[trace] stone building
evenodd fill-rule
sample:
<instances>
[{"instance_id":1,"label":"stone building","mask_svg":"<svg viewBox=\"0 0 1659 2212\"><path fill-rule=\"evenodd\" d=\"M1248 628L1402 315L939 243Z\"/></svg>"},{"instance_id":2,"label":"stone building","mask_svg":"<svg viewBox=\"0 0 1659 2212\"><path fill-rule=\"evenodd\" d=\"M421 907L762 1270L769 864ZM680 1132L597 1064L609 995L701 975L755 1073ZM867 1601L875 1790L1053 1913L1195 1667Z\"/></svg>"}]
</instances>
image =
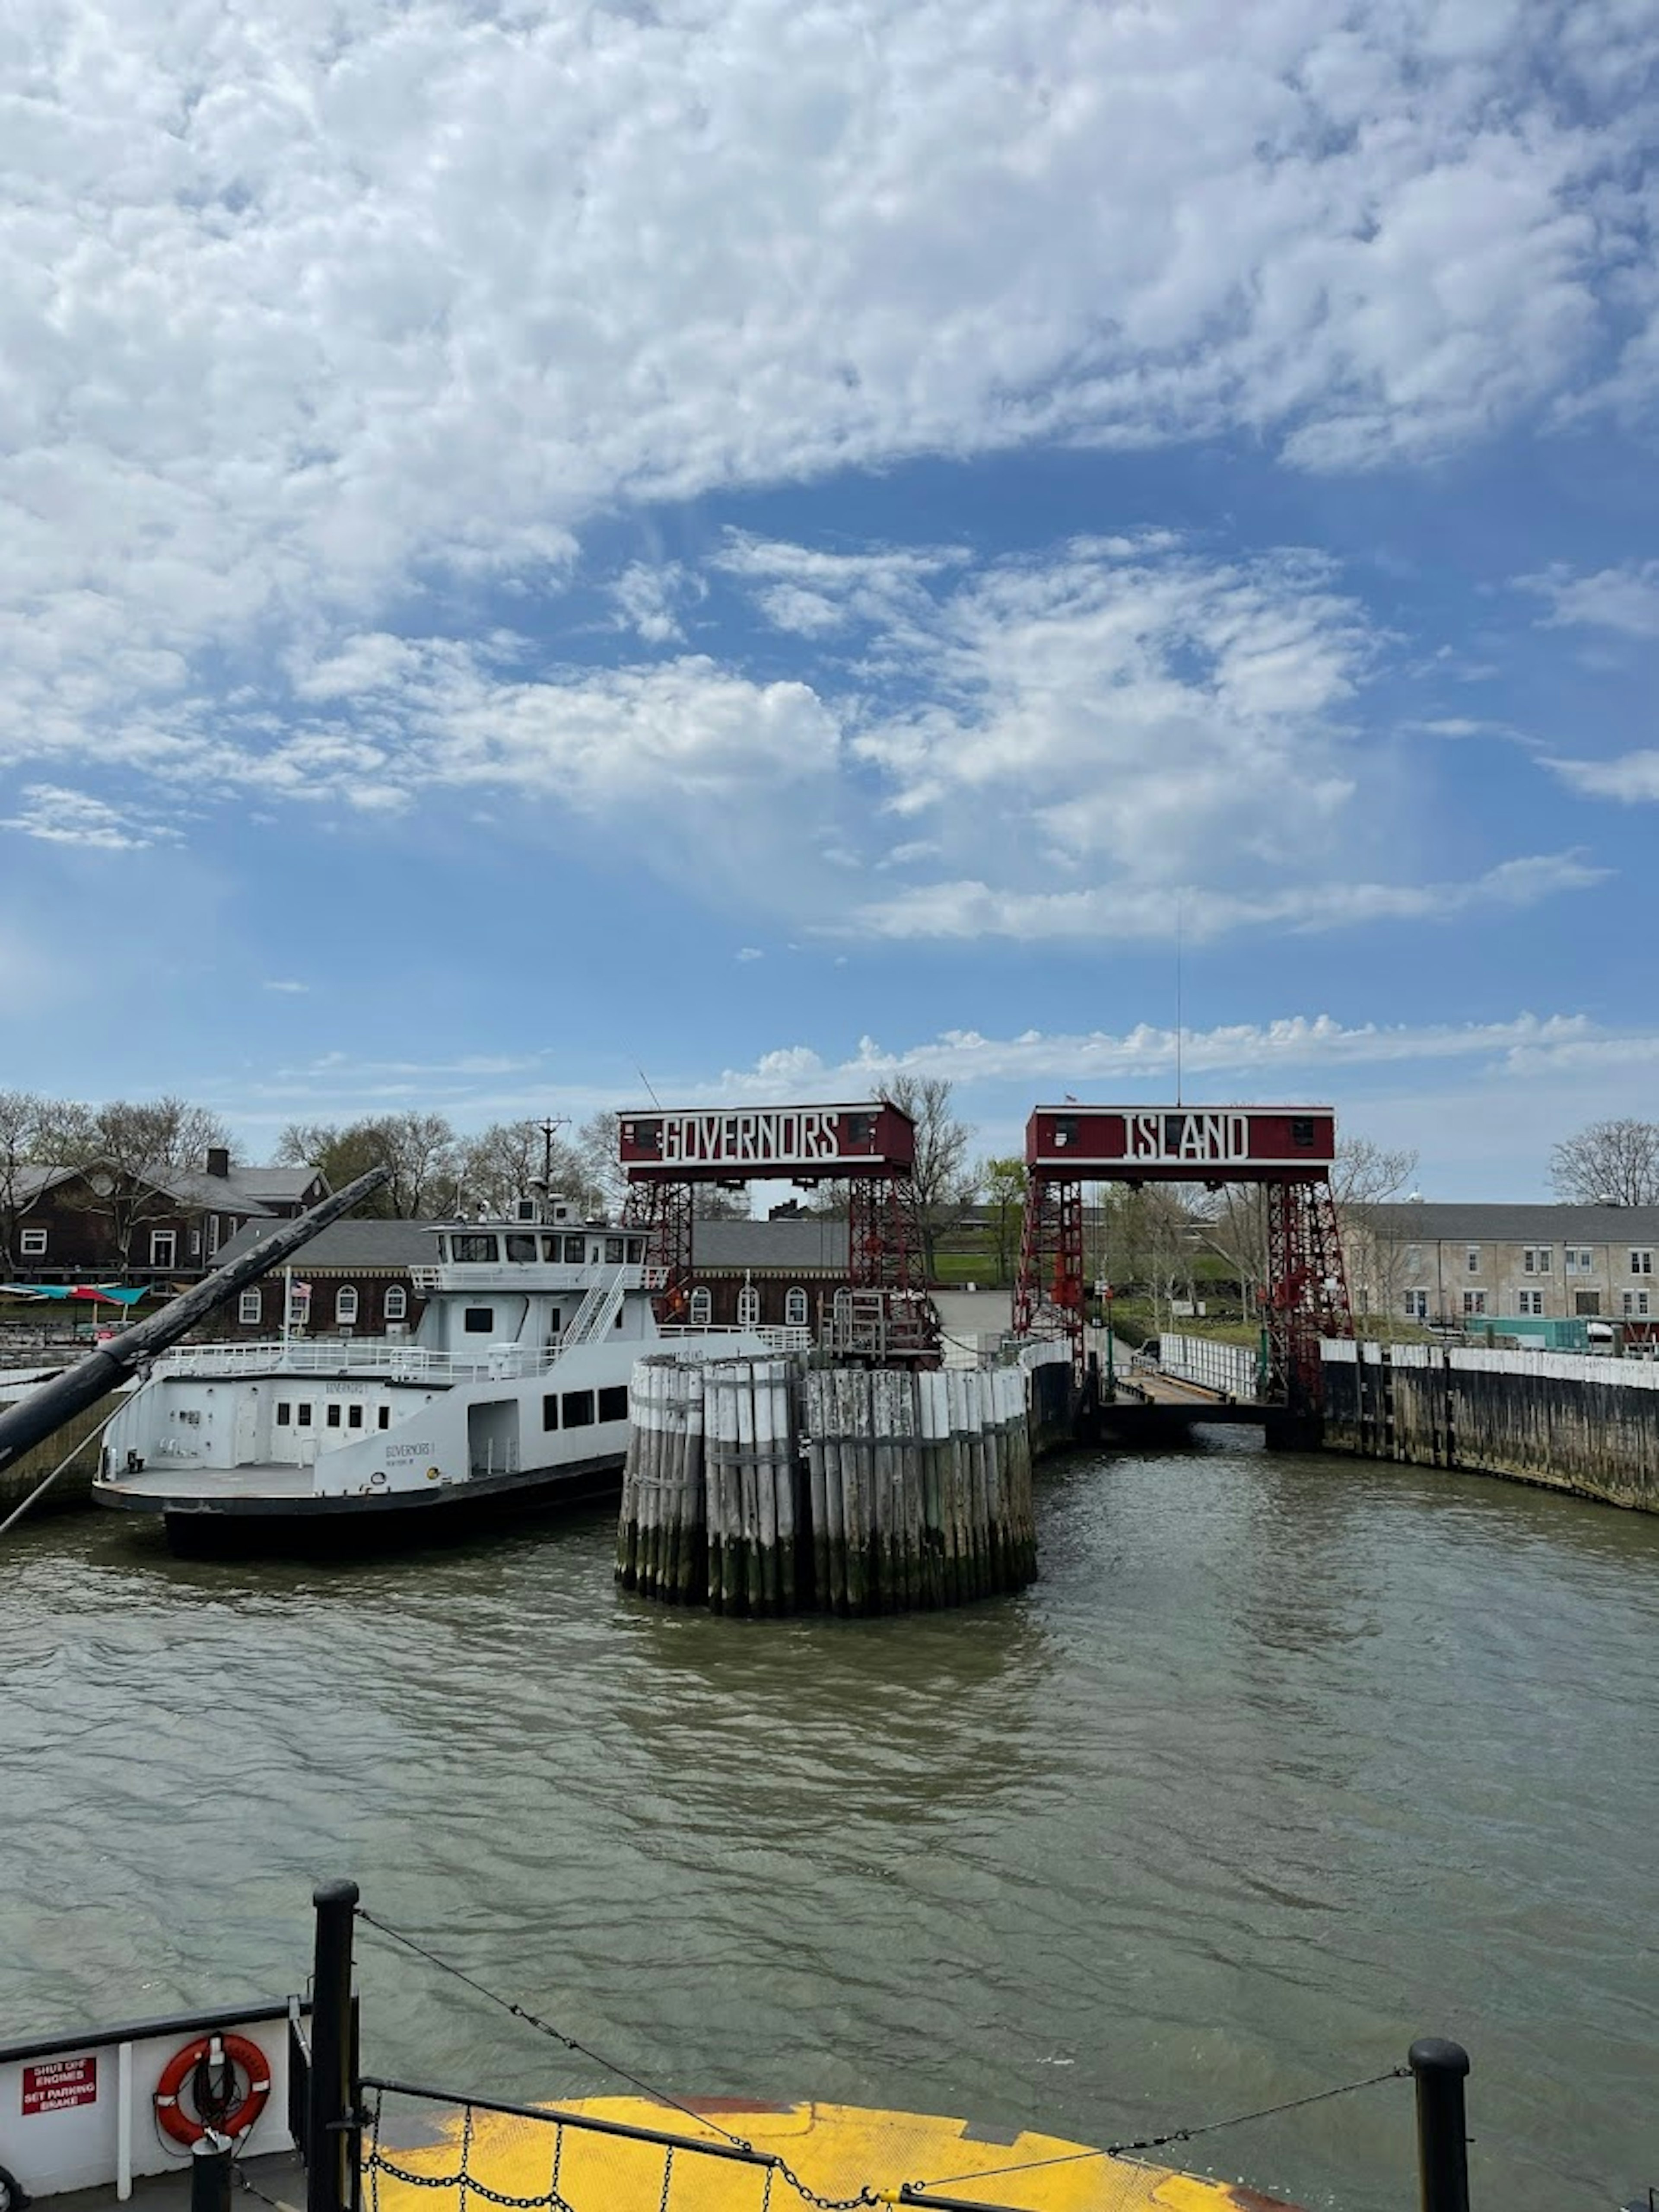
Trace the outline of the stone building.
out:
<instances>
[{"instance_id":1,"label":"stone building","mask_svg":"<svg viewBox=\"0 0 1659 2212\"><path fill-rule=\"evenodd\" d=\"M1345 1248L1356 1305L1362 1310L1461 1328L1467 1321L1516 1316L1637 1322L1659 1318L1659 1207L1409 1202L1370 1206L1344 1221Z\"/></svg>"}]
</instances>

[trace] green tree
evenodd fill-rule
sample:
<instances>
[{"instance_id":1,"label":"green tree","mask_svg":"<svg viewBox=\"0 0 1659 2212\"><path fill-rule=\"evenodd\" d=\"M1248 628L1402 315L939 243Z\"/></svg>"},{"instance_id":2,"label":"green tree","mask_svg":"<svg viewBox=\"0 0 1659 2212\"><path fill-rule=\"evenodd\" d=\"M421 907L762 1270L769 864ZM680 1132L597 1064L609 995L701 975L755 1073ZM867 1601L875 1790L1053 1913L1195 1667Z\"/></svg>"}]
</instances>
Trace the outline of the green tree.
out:
<instances>
[{"instance_id":1,"label":"green tree","mask_svg":"<svg viewBox=\"0 0 1659 2212\"><path fill-rule=\"evenodd\" d=\"M1028 1178L1026 1163L1018 1156L989 1157L980 1163L975 1179L989 1209L989 1223L998 1285L1011 1283L1021 1242Z\"/></svg>"}]
</instances>

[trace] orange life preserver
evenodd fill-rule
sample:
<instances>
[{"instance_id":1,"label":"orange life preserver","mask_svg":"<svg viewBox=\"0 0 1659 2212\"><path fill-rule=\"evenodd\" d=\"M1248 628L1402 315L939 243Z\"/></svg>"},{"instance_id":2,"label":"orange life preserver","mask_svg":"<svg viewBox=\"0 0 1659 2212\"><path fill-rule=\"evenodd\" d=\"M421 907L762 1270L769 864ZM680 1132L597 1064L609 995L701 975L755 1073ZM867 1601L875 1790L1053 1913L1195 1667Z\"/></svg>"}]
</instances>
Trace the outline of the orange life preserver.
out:
<instances>
[{"instance_id":1,"label":"orange life preserver","mask_svg":"<svg viewBox=\"0 0 1659 2212\"><path fill-rule=\"evenodd\" d=\"M160 2126L176 2141L190 2148L203 2138L210 2124L218 2133L232 2138L246 2132L257 2122L270 2096L270 2069L262 2051L251 2040L233 2033L202 2035L177 2052L164 2068L155 2092L155 2110ZM217 2062L229 2067L229 2075L222 2091L227 2100L235 2096L238 2069L246 2076L246 2087L238 2101L220 2106L212 2072ZM194 2075L194 2102L204 2118L192 2119L179 2105L179 2095L188 2077Z\"/></svg>"}]
</instances>

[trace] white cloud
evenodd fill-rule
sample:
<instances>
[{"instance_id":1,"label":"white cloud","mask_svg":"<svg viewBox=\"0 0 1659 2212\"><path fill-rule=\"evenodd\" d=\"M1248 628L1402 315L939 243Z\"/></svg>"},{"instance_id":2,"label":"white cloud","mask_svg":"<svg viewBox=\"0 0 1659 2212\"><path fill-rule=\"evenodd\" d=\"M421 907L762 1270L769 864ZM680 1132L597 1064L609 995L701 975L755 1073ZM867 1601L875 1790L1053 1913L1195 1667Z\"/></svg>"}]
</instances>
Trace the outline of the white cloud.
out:
<instances>
[{"instance_id":1,"label":"white cloud","mask_svg":"<svg viewBox=\"0 0 1659 2212\"><path fill-rule=\"evenodd\" d=\"M634 630L647 644L661 645L684 641L684 631L675 611L677 602L690 592L700 596L706 588L699 579L693 578L682 563L672 562L655 567L639 562L630 562L610 588L623 627Z\"/></svg>"},{"instance_id":2,"label":"white cloud","mask_svg":"<svg viewBox=\"0 0 1659 2212\"><path fill-rule=\"evenodd\" d=\"M1659 638L1659 562L1627 564L1580 576L1561 563L1541 574L1517 580L1519 587L1538 593L1551 603L1545 622L1547 626L1589 626L1640 639Z\"/></svg>"},{"instance_id":3,"label":"white cloud","mask_svg":"<svg viewBox=\"0 0 1659 2212\"><path fill-rule=\"evenodd\" d=\"M301 995L308 994L311 987L304 981L289 979L266 979L261 987L267 991L282 994Z\"/></svg>"},{"instance_id":4,"label":"white cloud","mask_svg":"<svg viewBox=\"0 0 1659 2212\"><path fill-rule=\"evenodd\" d=\"M763 949L750 945L745 945L739 948L733 958L739 963L747 964L762 960L765 957Z\"/></svg>"},{"instance_id":5,"label":"white cloud","mask_svg":"<svg viewBox=\"0 0 1659 2212\"><path fill-rule=\"evenodd\" d=\"M499 14L454 0L362 0L343 14L257 0L228 15L70 5L6 58L8 205L0 229L0 627L18 725L51 738L112 703L177 692L204 645L229 653L340 619L369 626L396 593L433 575L557 585L587 517L628 503L1060 437L1122 444L1239 432L1316 468L1443 453L1617 371L1622 405L1659 380L1644 342L1646 75L1659 40L1650 10L1559 9L1438 0L1358 14L1340 0L1205 1L1161 14L1062 0L878 0L805 10L783 0ZM799 579L774 588L774 617L809 634L843 598Z\"/></svg>"},{"instance_id":6,"label":"white cloud","mask_svg":"<svg viewBox=\"0 0 1659 2212\"><path fill-rule=\"evenodd\" d=\"M1299 933L1389 922L1447 919L1483 908L1524 908L1559 892L1592 888L1608 874L1573 854L1516 858L1467 883L1414 884L1340 880L1240 894L1187 890L1179 896L1150 896L1134 888L1115 884L1060 892L998 890L980 881L939 881L857 908L851 927L891 939L962 939L993 936L1027 941L1073 939L1139 942L1174 941L1179 923L1194 939L1210 938L1243 928L1270 927Z\"/></svg>"},{"instance_id":7,"label":"white cloud","mask_svg":"<svg viewBox=\"0 0 1659 2212\"><path fill-rule=\"evenodd\" d=\"M1609 799L1628 804L1659 801L1659 750L1649 749L1601 762L1585 759L1551 758L1546 763L1572 787L1586 796Z\"/></svg>"},{"instance_id":8,"label":"white cloud","mask_svg":"<svg viewBox=\"0 0 1659 2212\"><path fill-rule=\"evenodd\" d=\"M0 829L9 829L45 842L106 851L137 851L160 842L176 842L179 833L174 827L133 811L121 810L88 793L54 785L33 784L24 787L22 811L17 815L0 817Z\"/></svg>"}]
</instances>

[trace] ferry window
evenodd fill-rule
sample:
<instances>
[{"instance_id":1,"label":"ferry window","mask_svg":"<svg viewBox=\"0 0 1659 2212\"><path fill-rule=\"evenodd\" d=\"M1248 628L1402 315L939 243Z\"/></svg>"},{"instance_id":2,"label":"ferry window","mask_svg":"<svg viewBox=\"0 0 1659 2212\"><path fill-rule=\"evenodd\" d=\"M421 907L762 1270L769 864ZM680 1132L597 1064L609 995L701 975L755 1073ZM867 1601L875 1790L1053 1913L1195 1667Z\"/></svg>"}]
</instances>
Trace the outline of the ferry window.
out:
<instances>
[{"instance_id":1,"label":"ferry window","mask_svg":"<svg viewBox=\"0 0 1659 2212\"><path fill-rule=\"evenodd\" d=\"M337 1429L342 1425L343 1410L339 1403L336 1401L328 1403L325 1409L325 1422L328 1428Z\"/></svg>"},{"instance_id":2,"label":"ferry window","mask_svg":"<svg viewBox=\"0 0 1659 2212\"><path fill-rule=\"evenodd\" d=\"M615 1386L601 1389L599 1394L599 1419L601 1423L627 1419L629 1413L629 1395L627 1386Z\"/></svg>"},{"instance_id":3,"label":"ferry window","mask_svg":"<svg viewBox=\"0 0 1659 2212\"><path fill-rule=\"evenodd\" d=\"M761 1294L753 1285L745 1285L738 1294L737 1312L738 1324L740 1328L752 1328L758 1325L761 1314Z\"/></svg>"},{"instance_id":4,"label":"ferry window","mask_svg":"<svg viewBox=\"0 0 1659 2212\"><path fill-rule=\"evenodd\" d=\"M494 1328L494 1309L489 1307L476 1306L466 1308L464 1312L464 1332L472 1334L490 1334Z\"/></svg>"},{"instance_id":5,"label":"ferry window","mask_svg":"<svg viewBox=\"0 0 1659 2212\"><path fill-rule=\"evenodd\" d=\"M534 1262L538 1257L538 1241L534 1236L521 1234L509 1234L506 1238L506 1252L508 1261L516 1263Z\"/></svg>"},{"instance_id":6,"label":"ferry window","mask_svg":"<svg viewBox=\"0 0 1659 2212\"><path fill-rule=\"evenodd\" d=\"M557 1236L546 1236L541 1241L543 1257L547 1262L557 1264L562 1262L563 1256L563 1239Z\"/></svg>"},{"instance_id":7,"label":"ferry window","mask_svg":"<svg viewBox=\"0 0 1659 2212\"><path fill-rule=\"evenodd\" d=\"M354 1429L362 1429L364 1425L364 1408L361 1403L353 1403L348 1407L348 1427Z\"/></svg>"},{"instance_id":8,"label":"ferry window","mask_svg":"<svg viewBox=\"0 0 1659 2212\"><path fill-rule=\"evenodd\" d=\"M605 1257L607 1264L620 1264L623 1261L624 1248L623 1238L614 1237L605 1239Z\"/></svg>"},{"instance_id":9,"label":"ferry window","mask_svg":"<svg viewBox=\"0 0 1659 2212\"><path fill-rule=\"evenodd\" d=\"M459 1233L451 1236L452 1256L455 1261L465 1263L490 1263L499 1260L498 1240L495 1234Z\"/></svg>"},{"instance_id":10,"label":"ferry window","mask_svg":"<svg viewBox=\"0 0 1659 2212\"><path fill-rule=\"evenodd\" d=\"M712 1316L712 1294L707 1287L700 1287L693 1290L690 1295L689 1312L690 1323L695 1327L706 1327L710 1324Z\"/></svg>"},{"instance_id":11,"label":"ferry window","mask_svg":"<svg viewBox=\"0 0 1659 2212\"><path fill-rule=\"evenodd\" d=\"M586 1264L587 1255L585 1237L579 1236L571 1236L565 1238L565 1261L567 1264L578 1265Z\"/></svg>"},{"instance_id":12,"label":"ferry window","mask_svg":"<svg viewBox=\"0 0 1659 2212\"><path fill-rule=\"evenodd\" d=\"M563 1393L562 1405L562 1425L567 1429L591 1425L594 1420L594 1393L591 1390Z\"/></svg>"},{"instance_id":13,"label":"ferry window","mask_svg":"<svg viewBox=\"0 0 1659 2212\"><path fill-rule=\"evenodd\" d=\"M644 1255L644 1239L640 1237L632 1237L627 1240L627 1257L629 1263L637 1264L642 1261Z\"/></svg>"},{"instance_id":14,"label":"ferry window","mask_svg":"<svg viewBox=\"0 0 1659 2212\"><path fill-rule=\"evenodd\" d=\"M295 1425L301 1427L308 1427L312 1425L313 1407L309 1401L301 1401L297 1407Z\"/></svg>"},{"instance_id":15,"label":"ferry window","mask_svg":"<svg viewBox=\"0 0 1659 2212\"><path fill-rule=\"evenodd\" d=\"M556 1430L559 1425L559 1400L557 1393L552 1393L544 1395L543 1407L544 1429L550 1431Z\"/></svg>"},{"instance_id":16,"label":"ferry window","mask_svg":"<svg viewBox=\"0 0 1659 2212\"><path fill-rule=\"evenodd\" d=\"M407 1291L402 1285L392 1285L386 1289L384 1297L384 1317L387 1322L402 1321L407 1316Z\"/></svg>"},{"instance_id":17,"label":"ferry window","mask_svg":"<svg viewBox=\"0 0 1659 2212\"><path fill-rule=\"evenodd\" d=\"M239 1302L239 1322L244 1325L258 1325L262 1318L262 1293L257 1289L242 1291Z\"/></svg>"},{"instance_id":18,"label":"ferry window","mask_svg":"<svg viewBox=\"0 0 1659 2212\"><path fill-rule=\"evenodd\" d=\"M789 1289L786 1297L785 1322L787 1327L805 1327L808 1321L808 1297L805 1288L796 1286Z\"/></svg>"},{"instance_id":19,"label":"ferry window","mask_svg":"<svg viewBox=\"0 0 1659 2212\"><path fill-rule=\"evenodd\" d=\"M358 1319L359 1305L359 1292L353 1286L342 1286L337 1291L335 1304L336 1321L337 1325L355 1325Z\"/></svg>"},{"instance_id":20,"label":"ferry window","mask_svg":"<svg viewBox=\"0 0 1659 2212\"><path fill-rule=\"evenodd\" d=\"M291 1425L293 1405L289 1401L278 1401L276 1407L276 1421L277 1425Z\"/></svg>"},{"instance_id":21,"label":"ferry window","mask_svg":"<svg viewBox=\"0 0 1659 2212\"><path fill-rule=\"evenodd\" d=\"M389 1428L391 1422L391 1408L389 1405L383 1404L377 1408L377 1425L381 1431Z\"/></svg>"}]
</instances>

